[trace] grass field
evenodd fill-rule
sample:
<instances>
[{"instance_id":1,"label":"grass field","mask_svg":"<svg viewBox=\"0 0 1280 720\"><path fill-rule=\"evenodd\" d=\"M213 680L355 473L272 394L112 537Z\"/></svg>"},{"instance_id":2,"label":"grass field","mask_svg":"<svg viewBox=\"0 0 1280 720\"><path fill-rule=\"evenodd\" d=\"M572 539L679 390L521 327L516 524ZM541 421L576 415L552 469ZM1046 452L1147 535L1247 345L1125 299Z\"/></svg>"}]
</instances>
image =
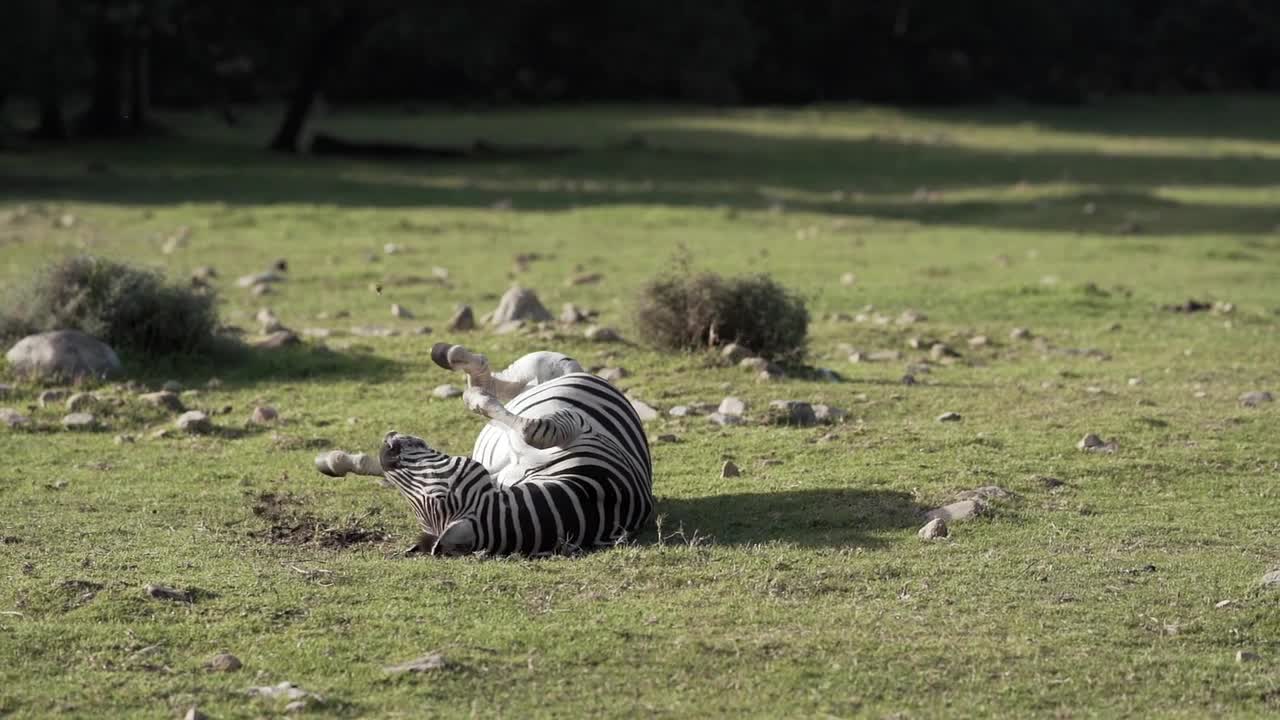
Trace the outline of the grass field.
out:
<instances>
[{"instance_id":1,"label":"grass field","mask_svg":"<svg viewBox=\"0 0 1280 720\"><path fill-rule=\"evenodd\" d=\"M178 134L150 142L0 154L0 283L9 286L52 257L85 252L143 263L183 279L196 265L216 266L225 322L253 329L256 309L268 305L293 329L385 325L405 332L385 339L340 335L225 366L195 362L162 368L126 356L133 378L154 388L171 378L196 391L185 403L215 412L214 436L152 438L171 418L107 384L100 432L60 431L63 409L37 406L38 387L19 383L0 404L31 415L34 428L0 432L0 717L177 717L194 703L213 718L273 716L288 702L248 697L247 688L289 681L324 697L304 711L315 717L966 717L1264 716L1280 711L1280 590L1263 589L1261 576L1280 565L1280 402L1242 408L1241 392L1280 389L1280 129L1280 100L1125 100L1086 109L991 108L920 112L854 105L787 111L613 107L481 112L387 110L321 117L320 128L370 139L575 143L583 152L547 160L381 164L265 154L273 114L250 114L233 130L196 117L166 118ZM715 427L700 417L650 423L661 525L627 546L572 559L400 558L415 529L401 498L367 479L328 480L311 469L317 451L371 449L392 427L466 454L481 422L430 389L455 378L428 361L438 340L460 340L503 364L532 349L560 348L590 365L623 365L632 375L618 383L658 409L738 395L756 418L771 399L822 401L850 411L837 428ZM634 337L628 309L639 286L682 254L719 273L768 272L806 297L813 316L811 362L843 373L840 384L792 378L768 384L699 356L667 356L636 345L592 345L571 328L555 339L477 332L460 339L440 330L459 301L487 312L510 283L516 253L542 254L516 277L555 311L565 301L600 310L602 321ZM947 541L918 540L919 512L985 484L1013 492L986 517L954 525ZM963 356L901 385L913 335L949 341ZM253 297L234 282L281 257L290 268L276 295ZM449 665L424 674L390 676L383 668L438 650ZM1234 312L1172 313L1160 307L1193 298L1233 303ZM914 326L833 318L836 313L896 316L910 308L928 317ZM190 605L145 597L148 582L198 590ZM902 351L900 362L850 364L848 348ZM1119 443L1115 454L1080 453L1074 445L1088 431ZM246 422L258 403L279 407L281 425L262 429ZM238 672L208 673L204 663L223 650L244 661ZM166 255L164 240L185 224L190 240ZM566 285L580 271L603 274L598 285ZM741 478L719 478L726 457L743 467ZM1009 339L1013 327L1028 327L1042 342ZM392 301L417 313L415 321L391 317ZM430 281L433 265L448 268L447 286Z\"/></svg>"}]
</instances>

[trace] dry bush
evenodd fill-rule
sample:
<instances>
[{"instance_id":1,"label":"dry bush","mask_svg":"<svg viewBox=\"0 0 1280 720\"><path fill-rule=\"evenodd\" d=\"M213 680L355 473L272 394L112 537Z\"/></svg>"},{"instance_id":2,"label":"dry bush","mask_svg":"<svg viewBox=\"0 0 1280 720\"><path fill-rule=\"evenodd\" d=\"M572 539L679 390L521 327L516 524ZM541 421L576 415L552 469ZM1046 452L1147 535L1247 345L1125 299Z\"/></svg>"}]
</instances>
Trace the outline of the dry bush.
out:
<instances>
[{"instance_id":1,"label":"dry bush","mask_svg":"<svg viewBox=\"0 0 1280 720\"><path fill-rule=\"evenodd\" d=\"M213 295L193 292L188 287L166 283L159 273L100 258L81 256L55 261L36 274L27 285L18 287L11 291L0 309L0 338L8 343L29 334L64 329L76 329L100 339L117 350L148 356L193 355L213 350L217 342L218 319Z\"/></svg>"},{"instance_id":2,"label":"dry bush","mask_svg":"<svg viewBox=\"0 0 1280 720\"><path fill-rule=\"evenodd\" d=\"M783 362L800 362L804 357L809 316L803 300L766 275L754 275L725 279L715 273L680 273L651 281L642 288L636 314L637 329L645 340L659 348L681 350L700 350L731 342L739 343L762 357Z\"/></svg>"}]
</instances>

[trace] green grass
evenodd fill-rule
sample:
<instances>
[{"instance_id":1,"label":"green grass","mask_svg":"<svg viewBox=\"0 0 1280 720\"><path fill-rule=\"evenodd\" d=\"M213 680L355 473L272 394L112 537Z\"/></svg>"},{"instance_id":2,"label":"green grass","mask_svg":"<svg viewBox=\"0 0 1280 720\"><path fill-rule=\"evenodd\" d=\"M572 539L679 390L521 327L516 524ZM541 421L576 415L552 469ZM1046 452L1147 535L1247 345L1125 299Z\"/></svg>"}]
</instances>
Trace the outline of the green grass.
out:
<instances>
[{"instance_id":1,"label":"green grass","mask_svg":"<svg viewBox=\"0 0 1280 720\"><path fill-rule=\"evenodd\" d=\"M585 151L558 160L379 164L261 153L273 115L251 114L233 131L192 116L167 119L181 134L151 143L47 149L0 156L0 283L17 282L50 258L84 251L162 268L177 278L206 263L219 269L224 321L252 328L255 309L270 305L290 327L435 326L431 336L339 337L221 367L197 362L147 369L143 358L124 358L153 387L172 377L201 392L187 404L220 412L214 437L151 439L168 418L106 385L103 431L78 435L56 430L62 410L35 407L39 387L21 384L0 403L31 414L35 429L0 433L0 717L172 717L194 702L215 718L257 717L282 711L284 702L248 698L245 688L290 680L327 698L306 713L318 717L815 716L1265 716L1280 707L1280 594L1261 589L1260 576L1280 563L1280 405L1240 408L1240 392L1280 389L1280 136L1275 99L1218 98L1176 101L1134 100L1085 109L995 108L916 112L853 105L793 111L610 107L491 112L370 112L321 118L322 128L372 139L580 143ZM434 385L456 381L427 358L456 302L488 311L509 282L515 253L543 254L519 279L555 310L564 301L595 308L627 335L633 293L685 248L698 266L726 274L766 271L805 295L814 314L811 361L847 375L837 385L790 379L767 386L696 356L668 357L642 348L479 332L463 340L500 363L545 346L633 371L621 384L658 408L738 394L758 413L772 398L824 401L851 411L838 428L710 427L703 419L659 419L649 433L678 433L681 444L653 444L661 526L629 546L578 558L429 560L398 557L413 535L412 517L397 495L366 480L326 480L310 467L318 449L371 449L388 428L422 435L450 452L465 453L481 424L456 402L430 399ZM391 539L343 547L272 543L254 506L265 492L294 498L285 509L329 526L380 528ZM955 526L947 542L920 542L916 513L966 489L993 483L1017 494L988 517ZM965 357L901 386L910 335L949 339ZM287 257L290 277L275 296L254 299L233 280ZM929 317L914 327L825 320L870 305L890 318L911 307ZM391 678L382 669L438 649L452 662L447 670ZM849 365L838 344L904 351L903 363ZM1172 314L1158 308L1190 297L1234 302L1234 314ZM202 589L191 606L144 598L147 582ZM1098 348L1106 361L1007 339L1014 326L1027 326L1056 348ZM1115 455L1083 454L1073 446L1088 431L1120 442ZM284 424L263 430L245 424L255 403L279 406ZM224 649L245 661L237 673L208 674L202 664ZM185 224L193 230L187 246L163 255L163 239ZM566 286L578 267L605 275L597 286ZM420 282L435 264L449 269L449 287ZM368 261L388 241L406 246L404 254ZM725 457L744 467L742 478L718 478ZM390 317L391 301L417 312L413 322ZM965 338L986 333L994 346L971 351ZM1258 652L1261 662L1237 664L1236 650ZM53 227L63 212L77 217L71 229ZM1067 482L1050 493L1039 475ZM933 420L954 409L962 423ZM637 133L648 147L623 147Z\"/></svg>"}]
</instances>

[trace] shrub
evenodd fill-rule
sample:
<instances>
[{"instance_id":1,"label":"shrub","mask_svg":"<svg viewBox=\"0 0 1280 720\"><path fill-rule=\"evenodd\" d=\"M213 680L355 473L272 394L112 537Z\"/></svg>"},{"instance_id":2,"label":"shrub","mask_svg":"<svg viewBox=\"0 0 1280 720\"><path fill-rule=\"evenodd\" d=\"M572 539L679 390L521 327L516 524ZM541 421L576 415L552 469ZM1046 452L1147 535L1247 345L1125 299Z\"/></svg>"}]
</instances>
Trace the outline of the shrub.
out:
<instances>
[{"instance_id":1,"label":"shrub","mask_svg":"<svg viewBox=\"0 0 1280 720\"><path fill-rule=\"evenodd\" d=\"M671 277L655 279L643 287L636 315L638 330L643 338L661 348L683 350L706 349L718 344L736 342L768 359L799 362L804 356L809 316L804 301L764 274L725 279L714 273L695 274L682 271Z\"/></svg>"},{"instance_id":2,"label":"shrub","mask_svg":"<svg viewBox=\"0 0 1280 720\"><path fill-rule=\"evenodd\" d=\"M218 324L215 299L211 294L199 294L186 287L166 283L158 273L95 257L72 257L51 263L35 276L30 283L11 292L0 312L0 339L11 342L29 334L62 329L76 329L103 340L117 350L152 356L195 354L214 349Z\"/></svg>"}]
</instances>

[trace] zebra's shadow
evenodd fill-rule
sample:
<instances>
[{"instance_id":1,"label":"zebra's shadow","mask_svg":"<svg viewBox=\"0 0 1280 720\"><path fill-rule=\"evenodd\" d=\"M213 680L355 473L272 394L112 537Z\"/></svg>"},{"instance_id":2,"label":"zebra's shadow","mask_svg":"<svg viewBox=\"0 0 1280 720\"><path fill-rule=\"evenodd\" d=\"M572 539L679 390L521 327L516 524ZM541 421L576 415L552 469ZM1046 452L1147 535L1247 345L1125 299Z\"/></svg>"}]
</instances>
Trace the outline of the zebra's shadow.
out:
<instances>
[{"instance_id":1,"label":"zebra's shadow","mask_svg":"<svg viewBox=\"0 0 1280 720\"><path fill-rule=\"evenodd\" d=\"M662 516L663 534L682 531L686 538L696 531L699 537L710 537L718 544L754 544L776 541L811 547L873 547L884 544L897 531L919 526L924 508L917 505L907 493L894 490L850 488L846 489L814 489L753 493L732 493L694 498L658 498L657 514Z\"/></svg>"}]
</instances>

